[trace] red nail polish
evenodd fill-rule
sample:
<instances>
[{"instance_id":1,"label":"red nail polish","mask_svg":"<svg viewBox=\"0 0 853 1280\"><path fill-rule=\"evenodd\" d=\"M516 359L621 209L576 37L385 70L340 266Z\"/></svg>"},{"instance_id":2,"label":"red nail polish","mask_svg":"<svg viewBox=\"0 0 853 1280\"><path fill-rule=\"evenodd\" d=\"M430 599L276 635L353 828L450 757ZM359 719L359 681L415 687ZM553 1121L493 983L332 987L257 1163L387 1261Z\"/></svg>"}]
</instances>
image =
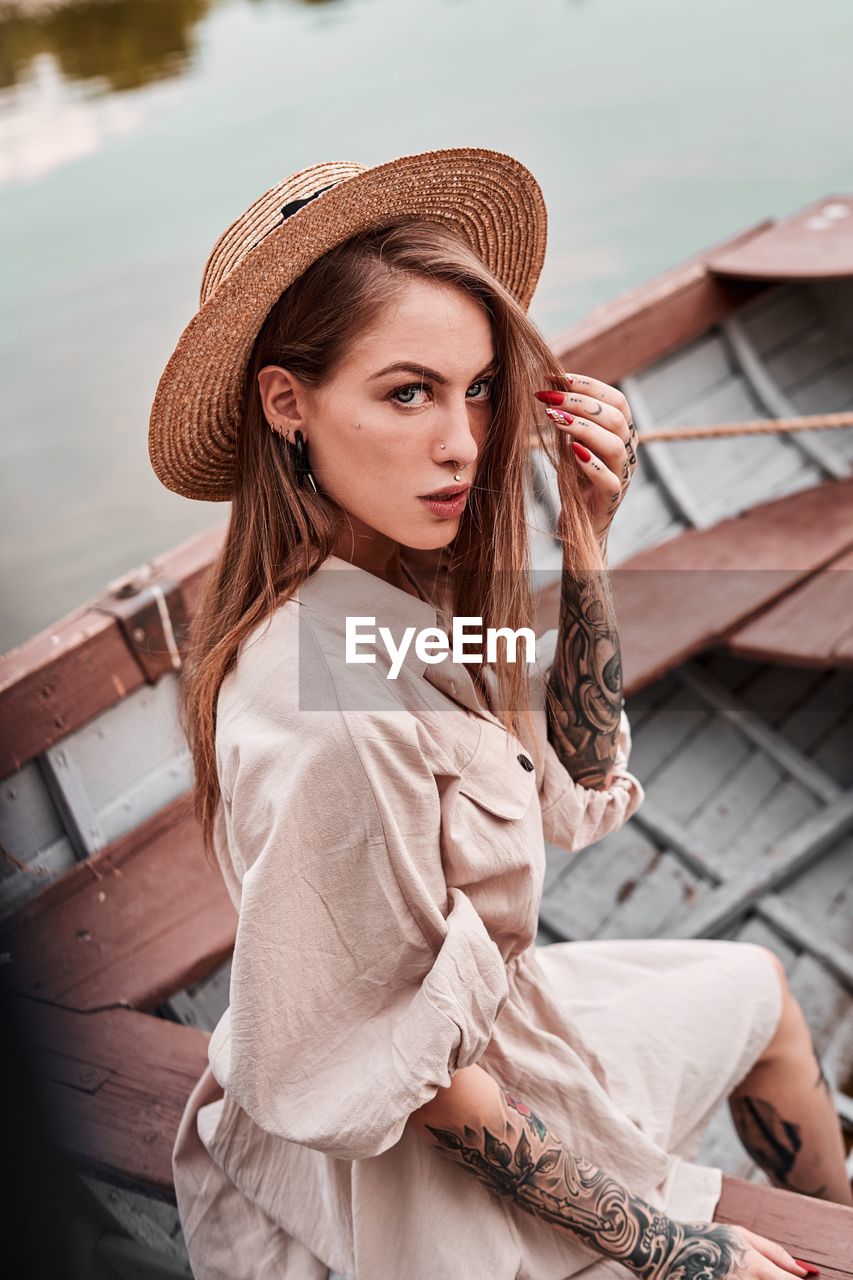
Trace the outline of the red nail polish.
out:
<instances>
[{"instance_id":1,"label":"red nail polish","mask_svg":"<svg viewBox=\"0 0 853 1280\"><path fill-rule=\"evenodd\" d=\"M564 400L564 393L552 391L535 391L536 398L548 405L554 406L562 404Z\"/></svg>"},{"instance_id":2,"label":"red nail polish","mask_svg":"<svg viewBox=\"0 0 853 1280\"><path fill-rule=\"evenodd\" d=\"M573 440L571 447L577 456L584 462L588 462L592 456L589 450L577 442Z\"/></svg>"},{"instance_id":3,"label":"red nail polish","mask_svg":"<svg viewBox=\"0 0 853 1280\"><path fill-rule=\"evenodd\" d=\"M819 1268L798 1259L794 1259L795 1262L806 1270L808 1274L813 1275L821 1274Z\"/></svg>"},{"instance_id":4,"label":"red nail polish","mask_svg":"<svg viewBox=\"0 0 853 1280\"><path fill-rule=\"evenodd\" d=\"M564 411L551 408L547 408L545 411L548 417L563 424L571 424L574 420L574 416Z\"/></svg>"}]
</instances>

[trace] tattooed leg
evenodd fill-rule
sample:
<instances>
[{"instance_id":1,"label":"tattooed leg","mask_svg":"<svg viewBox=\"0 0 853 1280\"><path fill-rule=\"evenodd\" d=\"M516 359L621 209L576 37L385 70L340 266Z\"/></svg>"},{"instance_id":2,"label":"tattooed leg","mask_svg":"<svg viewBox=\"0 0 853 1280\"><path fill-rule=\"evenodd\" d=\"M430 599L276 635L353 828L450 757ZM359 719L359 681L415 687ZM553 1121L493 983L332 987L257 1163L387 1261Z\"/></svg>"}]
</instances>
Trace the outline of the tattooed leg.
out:
<instances>
[{"instance_id":1,"label":"tattooed leg","mask_svg":"<svg viewBox=\"0 0 853 1280\"><path fill-rule=\"evenodd\" d=\"M725 1280L739 1274L748 1249L732 1228L722 1224L676 1222L586 1159L573 1155L528 1106L493 1082L499 1105L491 1110L492 1129L485 1124L444 1127L425 1124L440 1150L497 1195L509 1198L520 1208L555 1227L570 1232L599 1253L624 1265L644 1280L675 1276L683 1280Z\"/></svg>"},{"instance_id":2,"label":"tattooed leg","mask_svg":"<svg viewBox=\"0 0 853 1280\"><path fill-rule=\"evenodd\" d=\"M606 573L576 576L564 570L562 578L558 645L548 682L549 738L561 763L579 784L594 789L603 787L614 764L622 703L622 677L620 648L610 584Z\"/></svg>"},{"instance_id":3,"label":"tattooed leg","mask_svg":"<svg viewBox=\"0 0 853 1280\"><path fill-rule=\"evenodd\" d=\"M747 1152L773 1184L795 1192L846 1205L853 1205L853 1195L845 1168L845 1150L840 1122L809 1028L798 1002L787 988L778 1030L761 1058L728 1099L734 1125Z\"/></svg>"}]
</instances>

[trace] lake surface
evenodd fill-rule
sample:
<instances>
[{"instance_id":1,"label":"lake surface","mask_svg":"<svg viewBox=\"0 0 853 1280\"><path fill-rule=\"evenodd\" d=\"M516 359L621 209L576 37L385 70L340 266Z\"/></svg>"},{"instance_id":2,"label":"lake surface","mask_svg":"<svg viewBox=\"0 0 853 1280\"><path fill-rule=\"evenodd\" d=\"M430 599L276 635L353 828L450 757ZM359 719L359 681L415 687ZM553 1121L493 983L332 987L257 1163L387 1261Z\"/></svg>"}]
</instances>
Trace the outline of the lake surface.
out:
<instances>
[{"instance_id":1,"label":"lake surface","mask_svg":"<svg viewBox=\"0 0 853 1280\"><path fill-rule=\"evenodd\" d=\"M762 218L782 216L822 196L853 190L853 97L849 90L853 13L851 0L750 0L313 0L120 0L57 6L0 2L0 204L2 416L0 538L3 598L0 650L7 650L101 591L110 580L228 515L227 505L188 502L162 488L146 455L148 418L159 375L196 306L204 262L219 234L254 199L289 173L321 160L344 159L371 165L405 154L451 146L486 146L513 154L534 171L549 208L549 251L530 315L550 337L594 306Z\"/></svg>"}]
</instances>

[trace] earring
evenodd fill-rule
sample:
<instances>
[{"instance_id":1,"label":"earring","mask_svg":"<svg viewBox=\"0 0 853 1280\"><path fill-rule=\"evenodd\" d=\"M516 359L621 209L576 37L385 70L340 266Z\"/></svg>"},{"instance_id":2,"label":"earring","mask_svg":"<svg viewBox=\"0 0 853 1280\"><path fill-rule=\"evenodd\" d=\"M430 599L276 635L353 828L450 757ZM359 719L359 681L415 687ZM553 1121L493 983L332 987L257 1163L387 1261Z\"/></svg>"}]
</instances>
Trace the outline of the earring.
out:
<instances>
[{"instance_id":1,"label":"earring","mask_svg":"<svg viewBox=\"0 0 853 1280\"><path fill-rule=\"evenodd\" d=\"M294 439L294 444L289 446L292 452L298 485L310 484L314 492L319 492L310 467L308 455L308 446L300 429L296 429Z\"/></svg>"},{"instance_id":2,"label":"earring","mask_svg":"<svg viewBox=\"0 0 853 1280\"><path fill-rule=\"evenodd\" d=\"M295 430L294 443L289 442L289 429L282 431L271 423L267 424L283 436L296 476L299 488L308 482L315 493L319 491L312 473L308 456L308 445L300 429Z\"/></svg>"}]
</instances>

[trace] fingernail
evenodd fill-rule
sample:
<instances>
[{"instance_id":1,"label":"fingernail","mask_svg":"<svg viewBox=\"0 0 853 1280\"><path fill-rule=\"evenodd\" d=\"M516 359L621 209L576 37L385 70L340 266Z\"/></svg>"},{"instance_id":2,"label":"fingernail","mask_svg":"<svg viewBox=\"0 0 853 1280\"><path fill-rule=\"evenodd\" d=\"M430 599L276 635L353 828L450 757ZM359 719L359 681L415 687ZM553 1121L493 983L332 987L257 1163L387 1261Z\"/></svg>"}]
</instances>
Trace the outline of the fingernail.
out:
<instances>
[{"instance_id":1,"label":"fingernail","mask_svg":"<svg viewBox=\"0 0 853 1280\"><path fill-rule=\"evenodd\" d=\"M588 462L592 456L589 450L574 440L570 446L582 462Z\"/></svg>"},{"instance_id":2,"label":"fingernail","mask_svg":"<svg viewBox=\"0 0 853 1280\"><path fill-rule=\"evenodd\" d=\"M546 408L545 412L548 417L555 421L567 424L573 423L574 419L573 415L563 411L550 408Z\"/></svg>"},{"instance_id":3,"label":"fingernail","mask_svg":"<svg viewBox=\"0 0 853 1280\"><path fill-rule=\"evenodd\" d=\"M554 406L562 404L564 400L564 393L552 391L535 391L535 397L545 404Z\"/></svg>"},{"instance_id":4,"label":"fingernail","mask_svg":"<svg viewBox=\"0 0 853 1280\"><path fill-rule=\"evenodd\" d=\"M805 1270L807 1274L816 1275L820 1273L820 1269L817 1267L797 1259L793 1259L797 1264Z\"/></svg>"},{"instance_id":5,"label":"fingernail","mask_svg":"<svg viewBox=\"0 0 853 1280\"><path fill-rule=\"evenodd\" d=\"M572 376L564 373L564 379L568 385L572 385L574 380Z\"/></svg>"}]
</instances>

